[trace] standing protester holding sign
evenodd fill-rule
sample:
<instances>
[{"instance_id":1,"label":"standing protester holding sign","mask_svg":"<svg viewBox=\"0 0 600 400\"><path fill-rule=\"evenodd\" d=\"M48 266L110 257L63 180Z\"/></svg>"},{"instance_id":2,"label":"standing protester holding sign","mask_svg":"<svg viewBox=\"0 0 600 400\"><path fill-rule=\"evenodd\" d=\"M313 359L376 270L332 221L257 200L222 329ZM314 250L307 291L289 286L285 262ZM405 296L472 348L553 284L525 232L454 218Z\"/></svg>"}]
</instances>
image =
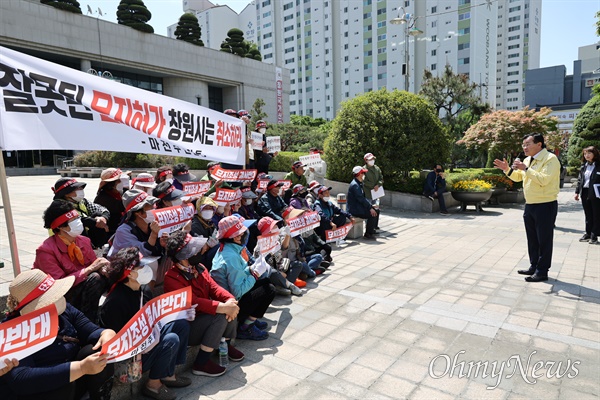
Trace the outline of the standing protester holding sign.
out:
<instances>
[{"instance_id":1,"label":"standing protester holding sign","mask_svg":"<svg viewBox=\"0 0 600 400\"><path fill-rule=\"evenodd\" d=\"M93 322L97 322L97 313L100 297L108 287L106 270L110 262L104 258L97 258L92 248L90 239L81 235L84 228L79 214L74 208L73 204L64 200L54 200L44 213L44 227L52 230L53 235L46 239L37 249L33 268L40 270L56 279L72 276L75 278L73 286L65 295L69 303L81 311Z\"/></svg>"},{"instance_id":2,"label":"standing protester holding sign","mask_svg":"<svg viewBox=\"0 0 600 400\"><path fill-rule=\"evenodd\" d=\"M262 151L254 151L255 162L255 166L259 173L269 174L269 166L271 161L273 157L277 156L278 152L272 153L270 152L267 146L267 142L265 133L268 127L265 121L259 120L256 124L256 130L263 135L263 144Z\"/></svg>"},{"instance_id":3,"label":"standing protester holding sign","mask_svg":"<svg viewBox=\"0 0 600 400\"><path fill-rule=\"evenodd\" d=\"M375 240L375 230L378 225L379 211L366 196L363 186L364 177L368 170L356 165L352 171L354 178L350 184L347 196L347 204L348 212L353 216L367 220L364 238L370 240Z\"/></svg>"},{"instance_id":4,"label":"standing protester holding sign","mask_svg":"<svg viewBox=\"0 0 600 400\"><path fill-rule=\"evenodd\" d=\"M89 237L94 248L101 248L109 239L108 233L109 231L108 222L110 218L110 213L105 207L88 201L85 197L84 189L87 183L79 182L73 178L59 178L52 189L54 193L54 200L66 200L74 204L76 209L81 215L84 228L83 235Z\"/></svg>"},{"instance_id":5,"label":"standing protester holding sign","mask_svg":"<svg viewBox=\"0 0 600 400\"><path fill-rule=\"evenodd\" d=\"M539 134L528 134L523 139L522 147L527 158L522 162L516 158L511 167L506 160L494 159L494 166L502 170L512 180L516 182L523 181L523 187L526 203L523 216L527 238L530 267L526 270L519 270L518 273L524 275L531 275L524 279L528 282L548 281L548 271L551 266L553 246L553 232L558 209L557 197L559 192L560 164L557 157L546 150L543 136Z\"/></svg>"},{"instance_id":6,"label":"standing protester holding sign","mask_svg":"<svg viewBox=\"0 0 600 400\"><path fill-rule=\"evenodd\" d=\"M76 279L72 276L56 280L39 270L34 269L20 273L10 285L7 306L10 313L7 320L33 312L51 304L55 304L59 317L58 336L52 344L19 361L19 365L14 367L0 379L0 391L2 399L11 400L16 399L71 400L80 399L87 391L92 400L108 399L112 388L113 376L113 366L106 364L107 355L102 355L98 352L103 344L107 342L115 336L114 330L100 328L83 315L80 311L67 302L65 296Z\"/></svg>"},{"instance_id":7,"label":"standing protester holding sign","mask_svg":"<svg viewBox=\"0 0 600 400\"><path fill-rule=\"evenodd\" d=\"M600 196L596 193L595 185L600 193L600 152L593 146L588 146L583 151L583 165L581 166L575 193L575 200L579 200L581 193L581 200L585 216L585 233L579 240L583 242L589 241L590 244L598 244L598 236L600 236Z\"/></svg>"},{"instance_id":8,"label":"standing protester holding sign","mask_svg":"<svg viewBox=\"0 0 600 400\"><path fill-rule=\"evenodd\" d=\"M152 272L140 256L140 250L134 247L121 249L112 260L110 273L112 280L116 282L111 289L100 311L100 317L101 325L119 332L129 321L152 296L151 290L145 285L149 283L152 277ZM187 346L190 329L189 321L183 320L175 320L164 325L160 332L159 342L147 352L142 352L142 372L149 371L149 379L142 389L143 395L159 400L174 400L177 396L166 388L188 387L192 383L189 378L175 374L175 367L185 363ZM193 320L195 314L193 307L189 314L189 319Z\"/></svg>"},{"instance_id":9,"label":"standing protester holding sign","mask_svg":"<svg viewBox=\"0 0 600 400\"><path fill-rule=\"evenodd\" d=\"M364 190L366 198L370 200L372 205L378 205L378 200L373 198L371 191L377 191L382 188L383 182L383 175L381 170L379 166L375 165L375 161L376 157L371 153L364 154L365 165L361 168L368 170L365 174L363 182L364 186ZM375 229L379 229L379 225L376 225ZM378 213L380 212L379 207L378 208Z\"/></svg>"}]
</instances>

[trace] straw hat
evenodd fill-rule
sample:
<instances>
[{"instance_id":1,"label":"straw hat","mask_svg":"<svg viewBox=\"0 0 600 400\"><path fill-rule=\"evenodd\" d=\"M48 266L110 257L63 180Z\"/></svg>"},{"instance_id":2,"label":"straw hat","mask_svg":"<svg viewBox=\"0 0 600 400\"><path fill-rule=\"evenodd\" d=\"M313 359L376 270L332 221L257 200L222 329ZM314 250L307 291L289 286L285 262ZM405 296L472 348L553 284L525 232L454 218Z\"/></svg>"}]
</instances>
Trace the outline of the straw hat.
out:
<instances>
[{"instance_id":1,"label":"straw hat","mask_svg":"<svg viewBox=\"0 0 600 400\"><path fill-rule=\"evenodd\" d=\"M19 303L35 290L39 290L41 294L30 301L20 309L21 316L27 314L59 301L69 290L73 285L75 278L74 276L68 276L64 278L55 280L49 275L38 269L21 272L9 285L9 293ZM62 310L58 310L60 314Z\"/></svg>"}]
</instances>

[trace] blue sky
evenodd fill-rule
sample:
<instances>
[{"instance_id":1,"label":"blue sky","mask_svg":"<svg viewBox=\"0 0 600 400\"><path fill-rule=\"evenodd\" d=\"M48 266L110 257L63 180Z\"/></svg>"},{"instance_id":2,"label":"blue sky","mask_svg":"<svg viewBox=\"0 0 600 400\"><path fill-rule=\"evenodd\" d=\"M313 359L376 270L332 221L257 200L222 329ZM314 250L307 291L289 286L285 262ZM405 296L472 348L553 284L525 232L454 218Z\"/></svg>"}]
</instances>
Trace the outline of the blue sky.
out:
<instances>
[{"instance_id":1,"label":"blue sky","mask_svg":"<svg viewBox=\"0 0 600 400\"><path fill-rule=\"evenodd\" d=\"M559 65L566 65L568 73L572 72L573 61L577 59L577 49L581 46L593 44L600 40L595 34L595 20L594 15L600 8L600 0L542 0L541 53L540 67ZM145 4L153 14L150 24L154 27L156 33L166 36L167 26L177 22L183 12L181 0L145 0ZM78 0L85 15L88 4L95 11L99 6L104 14L101 18L111 21L116 22L116 10L120 0ZM246 0L223 0L212 2L229 6L238 13L250 2ZM473 0L474 5L485 0Z\"/></svg>"}]
</instances>

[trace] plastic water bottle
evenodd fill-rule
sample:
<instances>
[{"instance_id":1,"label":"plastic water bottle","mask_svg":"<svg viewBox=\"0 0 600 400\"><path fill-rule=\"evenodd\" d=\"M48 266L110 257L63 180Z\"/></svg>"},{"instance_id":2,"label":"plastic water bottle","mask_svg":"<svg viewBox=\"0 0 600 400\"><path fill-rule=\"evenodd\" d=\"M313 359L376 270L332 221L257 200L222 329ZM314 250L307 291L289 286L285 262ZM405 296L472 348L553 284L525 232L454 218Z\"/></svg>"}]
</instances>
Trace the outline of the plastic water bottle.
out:
<instances>
[{"instance_id":1,"label":"plastic water bottle","mask_svg":"<svg viewBox=\"0 0 600 400\"><path fill-rule=\"evenodd\" d=\"M226 341L225 338L221 338L221 340L219 346L219 365L222 367L227 367L229 363L228 354L228 346Z\"/></svg>"}]
</instances>

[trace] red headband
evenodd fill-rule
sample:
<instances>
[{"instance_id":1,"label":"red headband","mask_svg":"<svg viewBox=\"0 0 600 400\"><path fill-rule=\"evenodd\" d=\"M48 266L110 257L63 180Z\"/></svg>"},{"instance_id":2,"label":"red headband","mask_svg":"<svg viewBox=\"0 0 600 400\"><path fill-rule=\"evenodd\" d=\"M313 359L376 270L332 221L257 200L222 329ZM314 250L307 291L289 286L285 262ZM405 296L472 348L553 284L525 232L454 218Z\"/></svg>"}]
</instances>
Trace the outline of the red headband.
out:
<instances>
[{"instance_id":1,"label":"red headband","mask_svg":"<svg viewBox=\"0 0 600 400\"><path fill-rule=\"evenodd\" d=\"M139 177L136 178L136 182L154 182L154 178L150 176L151 177L143 177L139 178Z\"/></svg>"},{"instance_id":2,"label":"red headband","mask_svg":"<svg viewBox=\"0 0 600 400\"><path fill-rule=\"evenodd\" d=\"M275 187L280 186L284 186L282 185L278 182L275 183L267 186L267 190L269 190Z\"/></svg>"},{"instance_id":3,"label":"red headband","mask_svg":"<svg viewBox=\"0 0 600 400\"><path fill-rule=\"evenodd\" d=\"M159 177L162 177L167 175L172 174L172 170L167 170L163 171L159 173Z\"/></svg>"},{"instance_id":4,"label":"red headband","mask_svg":"<svg viewBox=\"0 0 600 400\"><path fill-rule=\"evenodd\" d=\"M189 171L188 170L185 170L177 172L176 176L177 175L184 175L189 173Z\"/></svg>"},{"instance_id":5,"label":"red headband","mask_svg":"<svg viewBox=\"0 0 600 400\"><path fill-rule=\"evenodd\" d=\"M56 188L51 188L54 193L56 193L65 188L77 182L75 179L71 179L59 187L55 189Z\"/></svg>"},{"instance_id":6,"label":"red headband","mask_svg":"<svg viewBox=\"0 0 600 400\"><path fill-rule=\"evenodd\" d=\"M148 197L148 194L146 192L142 192L133 199L127 206L125 210L125 213L129 212L132 208L141 203Z\"/></svg>"},{"instance_id":7,"label":"red headband","mask_svg":"<svg viewBox=\"0 0 600 400\"><path fill-rule=\"evenodd\" d=\"M23 299L18 304L14 311L17 311L21 309L31 302L40 297L46 292L54 285L55 281L53 277L48 274L44 280Z\"/></svg>"},{"instance_id":8,"label":"red headband","mask_svg":"<svg viewBox=\"0 0 600 400\"><path fill-rule=\"evenodd\" d=\"M79 215L79 213L75 210L70 210L70 211L58 217L54 220L52 222L50 227L51 229L55 229L61 226L72 218L80 216Z\"/></svg>"},{"instance_id":9,"label":"red headband","mask_svg":"<svg viewBox=\"0 0 600 400\"><path fill-rule=\"evenodd\" d=\"M171 185L165 192L158 195L157 197L160 199L162 199L175 190L175 187Z\"/></svg>"},{"instance_id":10,"label":"red headband","mask_svg":"<svg viewBox=\"0 0 600 400\"><path fill-rule=\"evenodd\" d=\"M115 171L108 177L103 180L107 180L110 179L117 177L115 176L119 176L123 173L122 172L120 169L116 169L116 171Z\"/></svg>"},{"instance_id":11,"label":"red headband","mask_svg":"<svg viewBox=\"0 0 600 400\"><path fill-rule=\"evenodd\" d=\"M230 238L231 235L238 230L242 229L243 225L242 223L238 221L234 226L227 230L224 236L224 238Z\"/></svg>"},{"instance_id":12,"label":"red headband","mask_svg":"<svg viewBox=\"0 0 600 400\"><path fill-rule=\"evenodd\" d=\"M192 237L190 234L187 234L183 244L181 246L177 248L176 253L180 252L187 244L191 241Z\"/></svg>"}]
</instances>

